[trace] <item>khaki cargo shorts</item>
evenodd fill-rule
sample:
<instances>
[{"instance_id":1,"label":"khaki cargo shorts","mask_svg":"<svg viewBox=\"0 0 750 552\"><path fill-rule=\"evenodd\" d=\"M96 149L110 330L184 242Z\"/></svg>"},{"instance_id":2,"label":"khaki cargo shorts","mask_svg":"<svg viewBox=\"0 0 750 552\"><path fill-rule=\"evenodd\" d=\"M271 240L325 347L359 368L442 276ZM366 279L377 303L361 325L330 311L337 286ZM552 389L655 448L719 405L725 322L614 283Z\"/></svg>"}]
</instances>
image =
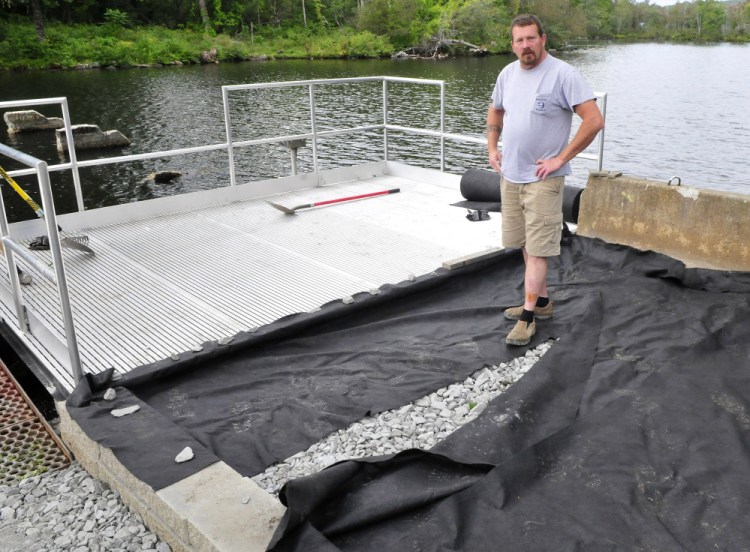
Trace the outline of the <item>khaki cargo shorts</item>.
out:
<instances>
[{"instance_id":1,"label":"khaki cargo shorts","mask_svg":"<svg viewBox=\"0 0 750 552\"><path fill-rule=\"evenodd\" d=\"M529 255L539 257L559 256L563 217L564 175L524 184L516 184L501 177L502 238L504 247L509 248L525 247Z\"/></svg>"}]
</instances>

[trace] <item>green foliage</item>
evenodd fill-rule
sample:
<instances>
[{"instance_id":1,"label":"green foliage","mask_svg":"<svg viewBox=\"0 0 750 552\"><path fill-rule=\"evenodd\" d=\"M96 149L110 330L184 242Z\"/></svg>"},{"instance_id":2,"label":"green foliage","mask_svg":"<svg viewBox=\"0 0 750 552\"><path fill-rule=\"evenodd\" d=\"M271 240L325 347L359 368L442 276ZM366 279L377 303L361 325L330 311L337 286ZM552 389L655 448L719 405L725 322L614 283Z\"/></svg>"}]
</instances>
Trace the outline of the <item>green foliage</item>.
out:
<instances>
[{"instance_id":1,"label":"green foliage","mask_svg":"<svg viewBox=\"0 0 750 552\"><path fill-rule=\"evenodd\" d=\"M243 14L240 4L235 4L227 11L223 10L221 0L214 0L213 25L215 31L219 33L234 34L238 34L242 32L243 18Z\"/></svg>"},{"instance_id":2,"label":"green foliage","mask_svg":"<svg viewBox=\"0 0 750 552\"><path fill-rule=\"evenodd\" d=\"M495 46L499 43L506 47L510 42L509 26L512 18L504 4L491 0L469 0L465 3L457 7L452 18L452 24L457 36L466 41L479 46Z\"/></svg>"},{"instance_id":3,"label":"green foliage","mask_svg":"<svg viewBox=\"0 0 750 552\"><path fill-rule=\"evenodd\" d=\"M218 61L236 61L252 59L264 55L287 58L340 58L381 57L390 55L394 48L387 38L364 31L346 29L327 32L298 28L290 28L273 32L256 34L252 41L248 37L234 38L224 34L208 37L200 30L175 30L162 27L132 28L115 28L108 26L49 24L47 30L47 42L41 43L37 40L33 25L29 22L7 25L9 38L0 42L0 69L17 69L68 68L112 65L121 67L158 64L199 63L201 52L216 48Z\"/></svg>"},{"instance_id":4,"label":"green foliage","mask_svg":"<svg viewBox=\"0 0 750 552\"><path fill-rule=\"evenodd\" d=\"M104 19L107 24L116 27L124 27L128 26L130 22L130 18L128 14L120 10L116 9L106 9L104 13Z\"/></svg>"},{"instance_id":5,"label":"green foliage","mask_svg":"<svg viewBox=\"0 0 750 552\"><path fill-rule=\"evenodd\" d=\"M374 34L387 36L397 48L407 47L416 43L422 38L420 30L422 22L419 17L422 6L419 0L371 0L361 8L358 20L358 27L362 30L368 31Z\"/></svg>"},{"instance_id":6,"label":"green foliage","mask_svg":"<svg viewBox=\"0 0 750 552\"><path fill-rule=\"evenodd\" d=\"M0 68L24 68L75 67L81 65L127 65L198 62L202 51L216 48L219 60L241 60L263 55L275 57L378 57L411 47L445 44L447 39L464 41L497 52L509 52L509 24L512 17L527 10L537 14L544 23L550 48L559 47L574 39L612 37L618 38L697 41L716 40L748 41L750 37L750 1L690 0L663 7L646 1L622 0L366 0L204 0L210 28L204 29L198 0L102 0L43 0L47 41L38 40L27 0L0 0ZM303 26L302 1L306 9L308 26Z\"/></svg>"},{"instance_id":7,"label":"green foliage","mask_svg":"<svg viewBox=\"0 0 750 552\"><path fill-rule=\"evenodd\" d=\"M367 31L358 32L350 31L344 31L338 34L338 52L341 57L352 58L379 57L385 57L390 55L394 50L393 46L386 37L375 35Z\"/></svg>"}]
</instances>

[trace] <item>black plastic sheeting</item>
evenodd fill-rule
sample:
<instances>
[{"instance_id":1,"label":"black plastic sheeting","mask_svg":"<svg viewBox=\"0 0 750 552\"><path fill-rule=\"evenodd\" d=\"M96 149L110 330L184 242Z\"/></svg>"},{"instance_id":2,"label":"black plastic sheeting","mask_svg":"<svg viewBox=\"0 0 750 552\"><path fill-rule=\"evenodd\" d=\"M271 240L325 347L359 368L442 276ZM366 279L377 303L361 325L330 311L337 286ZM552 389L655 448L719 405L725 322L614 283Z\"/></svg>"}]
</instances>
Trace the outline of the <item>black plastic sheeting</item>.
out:
<instances>
[{"instance_id":1,"label":"black plastic sheeting","mask_svg":"<svg viewBox=\"0 0 750 552\"><path fill-rule=\"evenodd\" d=\"M276 551L494 550L521 551L693 551L750 549L750 323L750 274L689 269L655 253L646 253L576 237L551 267L551 293L557 300L555 318L572 309L577 314L555 345L521 380L490 404L480 417L428 452L410 451L388 458L341 462L316 475L290 482L281 493L288 510L269 550Z\"/></svg>"},{"instance_id":2,"label":"black plastic sheeting","mask_svg":"<svg viewBox=\"0 0 750 552\"><path fill-rule=\"evenodd\" d=\"M557 308L552 319L540 322L532 347L549 338L560 338L538 364L470 423L429 452L407 451L394 457L343 462L312 476L288 483L281 496L289 508L271 550L291 550L514 550L744 550L750 538L750 274L690 269L669 257L575 236L550 263L549 286ZM249 477L364 415L397 407L469 375L483 365L496 364L522 354L524 349L507 347L504 340L513 323L502 318L503 308L519 303L523 287L523 262L519 252L507 252L487 262L383 288L381 295L357 294L354 304L330 303L318 313L291 316L224 345L206 344L204 350L137 369L119 382L118 407L134 401L144 406L133 418L113 419L99 396L107 381L96 382L71 398L69 410L85 432L107 443L131 473L158 489L219 458ZM193 446L198 461L177 465L171 459L185 446ZM158 462L146 456L165 446L171 451Z\"/></svg>"},{"instance_id":3,"label":"black plastic sheeting","mask_svg":"<svg viewBox=\"0 0 750 552\"><path fill-rule=\"evenodd\" d=\"M480 210L496 212L501 212L500 175L496 172L480 169L468 169L462 176L460 182L460 191L464 200L451 205L472 210ZM564 189L563 206L563 221L571 223L578 223L580 196L584 189L579 187L566 185Z\"/></svg>"}]
</instances>

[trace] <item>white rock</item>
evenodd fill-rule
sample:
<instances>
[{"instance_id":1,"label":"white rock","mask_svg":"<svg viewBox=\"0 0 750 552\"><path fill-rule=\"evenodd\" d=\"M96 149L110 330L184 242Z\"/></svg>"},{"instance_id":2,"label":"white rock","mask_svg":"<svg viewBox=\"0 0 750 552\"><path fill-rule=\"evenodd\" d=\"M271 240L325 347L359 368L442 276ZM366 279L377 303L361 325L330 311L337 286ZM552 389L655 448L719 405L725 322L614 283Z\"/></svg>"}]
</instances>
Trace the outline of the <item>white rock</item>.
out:
<instances>
[{"instance_id":1,"label":"white rock","mask_svg":"<svg viewBox=\"0 0 750 552\"><path fill-rule=\"evenodd\" d=\"M189 447L185 447L175 458L175 463L182 463L191 460L194 456L193 450Z\"/></svg>"},{"instance_id":2,"label":"white rock","mask_svg":"<svg viewBox=\"0 0 750 552\"><path fill-rule=\"evenodd\" d=\"M108 388L105 392L103 396L103 400L111 401L115 399L116 397L116 391L112 388Z\"/></svg>"},{"instance_id":3,"label":"white rock","mask_svg":"<svg viewBox=\"0 0 750 552\"><path fill-rule=\"evenodd\" d=\"M131 406L118 409L113 409L111 412L112 415L116 417L122 417L136 412L140 410L140 405L131 405Z\"/></svg>"}]
</instances>

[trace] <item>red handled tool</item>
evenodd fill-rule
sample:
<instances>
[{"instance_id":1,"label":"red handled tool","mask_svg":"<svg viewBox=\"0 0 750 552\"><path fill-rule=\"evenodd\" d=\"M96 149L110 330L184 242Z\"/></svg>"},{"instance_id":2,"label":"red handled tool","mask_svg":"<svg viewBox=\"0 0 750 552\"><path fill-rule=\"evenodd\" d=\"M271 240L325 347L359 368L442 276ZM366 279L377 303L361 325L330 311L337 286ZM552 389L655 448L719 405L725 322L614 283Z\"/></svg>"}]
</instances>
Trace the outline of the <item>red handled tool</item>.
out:
<instances>
[{"instance_id":1,"label":"red handled tool","mask_svg":"<svg viewBox=\"0 0 750 552\"><path fill-rule=\"evenodd\" d=\"M279 204L269 202L270 205L286 214L295 214L296 210L323 206L343 202L369 198L401 192L399 188L386 190L346 197L300 205L292 208L289 208Z\"/></svg>"}]
</instances>

